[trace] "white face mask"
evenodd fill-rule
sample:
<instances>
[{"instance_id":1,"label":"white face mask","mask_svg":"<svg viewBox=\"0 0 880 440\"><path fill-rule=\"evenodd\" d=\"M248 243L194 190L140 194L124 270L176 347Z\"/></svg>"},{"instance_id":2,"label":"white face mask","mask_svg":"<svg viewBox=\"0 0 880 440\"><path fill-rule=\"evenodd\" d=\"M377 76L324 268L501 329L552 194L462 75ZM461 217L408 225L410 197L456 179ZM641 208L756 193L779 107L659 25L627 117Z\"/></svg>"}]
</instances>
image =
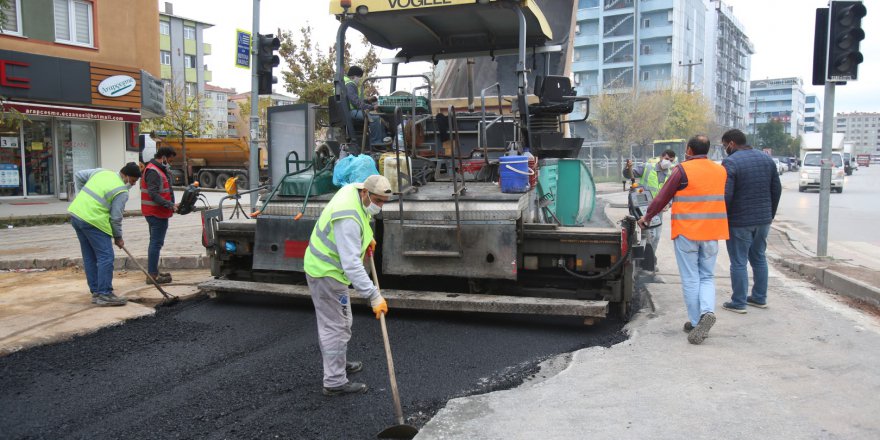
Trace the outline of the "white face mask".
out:
<instances>
[{"instance_id":1,"label":"white face mask","mask_svg":"<svg viewBox=\"0 0 880 440\"><path fill-rule=\"evenodd\" d=\"M382 210L382 208L375 204L371 202L366 208L367 212L372 216L378 215Z\"/></svg>"},{"instance_id":2,"label":"white face mask","mask_svg":"<svg viewBox=\"0 0 880 440\"><path fill-rule=\"evenodd\" d=\"M670 168L672 164L672 162L671 161L667 159L662 159L659 164L661 169L666 170Z\"/></svg>"}]
</instances>

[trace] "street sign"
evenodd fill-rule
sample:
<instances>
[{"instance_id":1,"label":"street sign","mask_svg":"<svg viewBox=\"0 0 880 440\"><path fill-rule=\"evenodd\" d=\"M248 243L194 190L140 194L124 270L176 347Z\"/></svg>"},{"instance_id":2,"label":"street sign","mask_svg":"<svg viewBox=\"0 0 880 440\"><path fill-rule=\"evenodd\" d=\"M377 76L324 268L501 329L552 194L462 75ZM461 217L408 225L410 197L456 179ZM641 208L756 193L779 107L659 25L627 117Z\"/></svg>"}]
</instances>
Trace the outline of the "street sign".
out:
<instances>
[{"instance_id":1,"label":"street sign","mask_svg":"<svg viewBox=\"0 0 880 440\"><path fill-rule=\"evenodd\" d=\"M251 33L243 30L237 29L236 32L236 45L237 51L236 55L235 66L246 69L250 69L251 45Z\"/></svg>"}]
</instances>

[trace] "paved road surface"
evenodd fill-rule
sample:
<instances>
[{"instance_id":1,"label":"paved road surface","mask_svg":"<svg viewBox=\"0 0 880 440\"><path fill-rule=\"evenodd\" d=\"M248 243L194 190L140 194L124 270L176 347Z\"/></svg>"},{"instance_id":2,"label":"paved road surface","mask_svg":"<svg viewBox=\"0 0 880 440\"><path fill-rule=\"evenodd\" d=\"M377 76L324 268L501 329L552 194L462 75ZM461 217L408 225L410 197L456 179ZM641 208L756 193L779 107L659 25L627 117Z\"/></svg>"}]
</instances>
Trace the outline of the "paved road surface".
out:
<instances>
[{"instance_id":1,"label":"paved road surface","mask_svg":"<svg viewBox=\"0 0 880 440\"><path fill-rule=\"evenodd\" d=\"M252 300L247 303L201 300L162 310L154 317L144 318L63 343L35 348L0 358L0 438L250 438L367 439L394 422L379 324L365 309L356 310L349 358L363 360L366 368L354 377L372 387L366 395L328 398L320 394L321 368L313 310L309 303L285 304ZM555 355L597 345L609 346L625 339L617 322L589 328L570 321L457 316L447 314L405 313L391 311L388 322L404 413L409 423L421 426L451 398L513 387L537 372L536 363Z\"/></svg>"},{"instance_id":2,"label":"paved road surface","mask_svg":"<svg viewBox=\"0 0 880 440\"><path fill-rule=\"evenodd\" d=\"M880 261L862 258L866 255L876 255L880 240L880 229L877 225L877 220L880 216L880 166L876 165L867 168L862 167L851 176L847 176L843 194L832 193L829 217L828 255L838 259L875 270L880 270ZM816 256L817 242L819 193L815 190L802 193L798 192L798 172L787 172L782 176L783 192L774 226L780 227L789 234L795 247L800 248L804 255Z\"/></svg>"}]
</instances>

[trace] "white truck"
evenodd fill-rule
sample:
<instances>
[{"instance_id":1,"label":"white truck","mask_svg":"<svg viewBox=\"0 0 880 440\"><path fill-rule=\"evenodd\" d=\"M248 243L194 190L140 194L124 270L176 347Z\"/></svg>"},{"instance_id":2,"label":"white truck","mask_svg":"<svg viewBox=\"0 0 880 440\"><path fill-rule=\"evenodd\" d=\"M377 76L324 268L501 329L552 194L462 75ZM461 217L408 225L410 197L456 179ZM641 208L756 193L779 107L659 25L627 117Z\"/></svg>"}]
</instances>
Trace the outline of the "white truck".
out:
<instances>
[{"instance_id":1,"label":"white truck","mask_svg":"<svg viewBox=\"0 0 880 440\"><path fill-rule=\"evenodd\" d=\"M820 189L820 184L822 137L822 133L808 133L803 136L803 142L801 148L803 152L799 183L799 191L804 192L808 189ZM839 193L843 192L845 180L844 157L843 153L844 147L844 134L835 132L832 136L832 170L831 191Z\"/></svg>"},{"instance_id":2,"label":"white truck","mask_svg":"<svg viewBox=\"0 0 880 440\"><path fill-rule=\"evenodd\" d=\"M843 145L844 167L844 171L847 176L852 175L853 172L858 170L858 164L856 160L856 156L854 153L854 145L846 141Z\"/></svg>"}]
</instances>

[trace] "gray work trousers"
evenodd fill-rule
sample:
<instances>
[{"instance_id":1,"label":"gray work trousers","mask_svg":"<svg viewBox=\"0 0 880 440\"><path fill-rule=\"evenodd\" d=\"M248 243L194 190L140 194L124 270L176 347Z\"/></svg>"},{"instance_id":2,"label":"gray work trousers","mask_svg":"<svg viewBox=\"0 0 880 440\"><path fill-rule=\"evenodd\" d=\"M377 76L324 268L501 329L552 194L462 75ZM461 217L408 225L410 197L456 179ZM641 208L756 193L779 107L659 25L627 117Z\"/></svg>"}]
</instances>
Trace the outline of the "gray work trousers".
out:
<instances>
[{"instance_id":1,"label":"gray work trousers","mask_svg":"<svg viewBox=\"0 0 880 440\"><path fill-rule=\"evenodd\" d=\"M647 230L646 233L648 234L647 241L652 247L654 253L656 258L657 253L657 249L662 234L663 226L662 222L658 227ZM661 213L657 215L664 215Z\"/></svg>"},{"instance_id":2,"label":"gray work trousers","mask_svg":"<svg viewBox=\"0 0 880 440\"><path fill-rule=\"evenodd\" d=\"M315 308L319 341L323 362L323 386L328 388L344 385L348 382L346 371L347 353L347 344L351 337L352 314L348 286L344 285L331 277L323 277L315 278L307 275L306 277Z\"/></svg>"}]
</instances>

